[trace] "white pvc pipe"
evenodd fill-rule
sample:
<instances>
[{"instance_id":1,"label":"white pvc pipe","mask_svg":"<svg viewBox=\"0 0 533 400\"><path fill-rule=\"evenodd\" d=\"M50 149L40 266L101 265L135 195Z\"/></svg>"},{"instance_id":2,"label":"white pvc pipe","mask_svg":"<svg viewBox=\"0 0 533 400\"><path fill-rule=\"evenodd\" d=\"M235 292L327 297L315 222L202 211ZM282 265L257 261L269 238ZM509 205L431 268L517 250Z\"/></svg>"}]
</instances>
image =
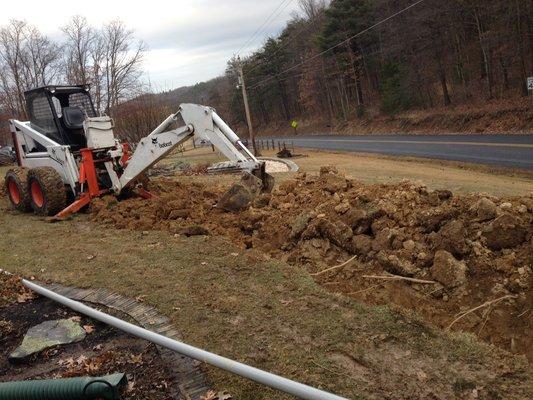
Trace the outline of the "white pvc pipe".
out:
<instances>
[{"instance_id":1,"label":"white pvc pipe","mask_svg":"<svg viewBox=\"0 0 533 400\"><path fill-rule=\"evenodd\" d=\"M347 400L347 399L288 379L276 375L189 345L172 339L127 322L92 308L54 292L27 280L21 280L24 285L37 293L85 315L114 327L135 336L149 341L195 359L249 379L270 387L303 399L312 400Z\"/></svg>"}]
</instances>

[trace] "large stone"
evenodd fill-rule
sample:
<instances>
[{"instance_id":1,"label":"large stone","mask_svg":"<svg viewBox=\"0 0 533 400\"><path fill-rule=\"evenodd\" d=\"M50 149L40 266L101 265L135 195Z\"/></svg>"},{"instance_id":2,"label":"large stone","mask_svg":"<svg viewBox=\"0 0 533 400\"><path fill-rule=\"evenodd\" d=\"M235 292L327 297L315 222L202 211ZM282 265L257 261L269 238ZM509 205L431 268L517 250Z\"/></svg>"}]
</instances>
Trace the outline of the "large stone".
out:
<instances>
[{"instance_id":1,"label":"large stone","mask_svg":"<svg viewBox=\"0 0 533 400\"><path fill-rule=\"evenodd\" d=\"M318 229L321 235L325 238L329 239L333 243L338 246L346 250L350 250L352 246L351 245L351 241L353 236L353 232L351 228L347 225L340 221L337 221L334 223L324 218L324 219L319 220Z\"/></svg>"},{"instance_id":2,"label":"large stone","mask_svg":"<svg viewBox=\"0 0 533 400\"><path fill-rule=\"evenodd\" d=\"M498 209L494 202L487 198L482 198L473 205L469 210L474 213L480 222L491 220L496 218Z\"/></svg>"},{"instance_id":3,"label":"large stone","mask_svg":"<svg viewBox=\"0 0 533 400\"><path fill-rule=\"evenodd\" d=\"M9 359L15 361L24 359L31 355L51 347L59 345L72 343L80 341L84 339L86 335L85 330L76 322L71 319L63 319L59 320L54 320L46 321L29 329L24 337L21 345L10 354Z\"/></svg>"},{"instance_id":4,"label":"large stone","mask_svg":"<svg viewBox=\"0 0 533 400\"><path fill-rule=\"evenodd\" d=\"M298 239L307 227L311 218L311 216L309 212L305 211L301 213L300 213L295 219L291 227L291 233L290 235L292 239Z\"/></svg>"},{"instance_id":5,"label":"large stone","mask_svg":"<svg viewBox=\"0 0 533 400\"><path fill-rule=\"evenodd\" d=\"M466 230L462 222L458 220L453 220L444 225L438 232L437 235L433 236L435 248L437 250L445 250L451 252L455 256L460 257L469 253L470 249L466 241Z\"/></svg>"},{"instance_id":6,"label":"large stone","mask_svg":"<svg viewBox=\"0 0 533 400\"><path fill-rule=\"evenodd\" d=\"M240 182L233 185L220 199L216 206L230 212L237 212L248 208L257 195L260 193L262 184L260 179L250 174L244 174Z\"/></svg>"},{"instance_id":7,"label":"large stone","mask_svg":"<svg viewBox=\"0 0 533 400\"><path fill-rule=\"evenodd\" d=\"M457 260L452 254L444 250L440 250L435 253L433 264L430 270L433 278L445 286L445 287L452 288L462 285L466 282L467 267L465 263Z\"/></svg>"},{"instance_id":8,"label":"large stone","mask_svg":"<svg viewBox=\"0 0 533 400\"><path fill-rule=\"evenodd\" d=\"M493 250L499 250L505 248L511 248L520 245L526 240L527 232L522 221L518 218L510 214L506 213L491 222L483 231L483 235L486 241L487 246Z\"/></svg>"}]
</instances>

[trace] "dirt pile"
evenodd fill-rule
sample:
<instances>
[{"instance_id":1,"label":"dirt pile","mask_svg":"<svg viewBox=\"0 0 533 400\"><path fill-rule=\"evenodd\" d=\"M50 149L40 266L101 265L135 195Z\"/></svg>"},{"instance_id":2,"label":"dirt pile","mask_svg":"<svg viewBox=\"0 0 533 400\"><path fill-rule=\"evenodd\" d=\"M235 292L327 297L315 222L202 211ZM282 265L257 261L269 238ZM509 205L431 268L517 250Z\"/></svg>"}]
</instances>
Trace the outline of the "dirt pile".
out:
<instances>
[{"instance_id":1,"label":"dirt pile","mask_svg":"<svg viewBox=\"0 0 533 400\"><path fill-rule=\"evenodd\" d=\"M415 311L426 320L439 326L465 329L475 333L484 339L512 351L531 354L531 329L533 246L533 197L503 199L480 195L458 196L447 190L429 191L426 187L408 182L391 185L367 185L346 178L330 167L323 167L319 175L300 174L294 179L281 183L273 193L260 195L249 209L238 213L229 213L216 208L217 201L226 188L219 186L208 187L198 183L184 183L162 180L157 183L158 199L152 202L136 199L120 202L110 197L95 202L92 211L94 219L117 227L143 230L156 229L189 236L201 234L227 235L244 248L255 248L269 255L306 268L315 275L315 279L330 290L344 293L371 304L387 304ZM325 271L351 258L355 258L346 265Z\"/></svg>"}]
</instances>

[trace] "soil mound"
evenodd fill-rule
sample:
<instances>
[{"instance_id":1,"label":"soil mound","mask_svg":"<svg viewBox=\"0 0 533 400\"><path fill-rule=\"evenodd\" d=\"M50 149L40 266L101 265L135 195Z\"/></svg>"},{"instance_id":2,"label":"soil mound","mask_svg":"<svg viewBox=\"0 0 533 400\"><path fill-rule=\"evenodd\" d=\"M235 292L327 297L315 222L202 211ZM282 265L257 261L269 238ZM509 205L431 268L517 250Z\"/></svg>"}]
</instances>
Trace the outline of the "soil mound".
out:
<instances>
[{"instance_id":1,"label":"soil mound","mask_svg":"<svg viewBox=\"0 0 533 400\"><path fill-rule=\"evenodd\" d=\"M215 206L227 187L159 180L154 188L159 198L153 201L134 199L119 202L111 197L95 201L91 210L94 219L121 228L145 230L156 229L189 236L201 234L227 235L244 248L253 248L294 265L304 267L327 289L348 295L370 304L384 304L414 311L427 321L444 328L467 330L498 346L533 357L531 342L533 242L533 197L498 198L480 195L456 196L448 190L429 191L426 187L407 181L392 185L368 185L346 178L333 167L323 167L319 175L299 174L296 178L283 182L272 193L259 195L248 209L238 212L227 212Z\"/></svg>"}]
</instances>

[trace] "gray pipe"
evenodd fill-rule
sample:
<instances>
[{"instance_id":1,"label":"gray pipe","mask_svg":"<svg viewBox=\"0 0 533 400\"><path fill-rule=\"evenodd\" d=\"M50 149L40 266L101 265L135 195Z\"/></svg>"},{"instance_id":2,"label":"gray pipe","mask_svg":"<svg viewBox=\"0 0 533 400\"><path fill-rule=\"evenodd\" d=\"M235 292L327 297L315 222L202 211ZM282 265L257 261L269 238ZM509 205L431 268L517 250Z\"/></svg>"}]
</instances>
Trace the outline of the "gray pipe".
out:
<instances>
[{"instance_id":1,"label":"gray pipe","mask_svg":"<svg viewBox=\"0 0 533 400\"><path fill-rule=\"evenodd\" d=\"M26 280L22 280L23 284L30 289L73 310L105 323L130 334L198 360L270 387L306 400L347 400L347 399L288 379L276 375L232 360L163 336L99 311Z\"/></svg>"}]
</instances>

